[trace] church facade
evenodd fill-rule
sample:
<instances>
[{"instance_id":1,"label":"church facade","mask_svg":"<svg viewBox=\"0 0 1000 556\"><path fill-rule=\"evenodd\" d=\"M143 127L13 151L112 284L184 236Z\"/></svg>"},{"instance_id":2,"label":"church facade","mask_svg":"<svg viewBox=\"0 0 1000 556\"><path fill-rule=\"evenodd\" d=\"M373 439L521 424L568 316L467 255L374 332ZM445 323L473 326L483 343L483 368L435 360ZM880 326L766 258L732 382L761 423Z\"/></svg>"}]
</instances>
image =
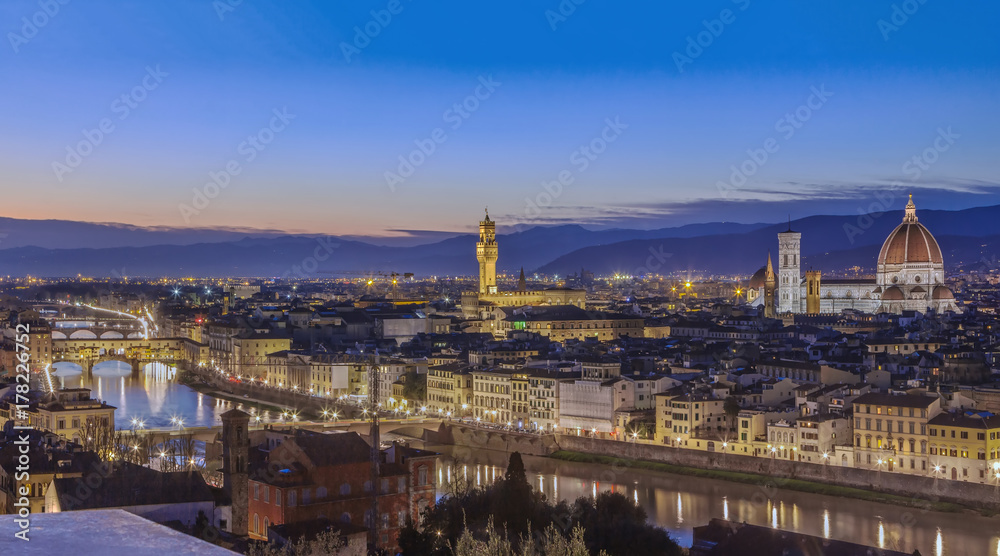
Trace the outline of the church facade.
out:
<instances>
[{"instance_id":1,"label":"church facade","mask_svg":"<svg viewBox=\"0 0 1000 556\"><path fill-rule=\"evenodd\" d=\"M945 284L943 258L939 245L928 229L919 222L911 195L905 210L903 220L886 239L878 255L875 278L858 279L822 279L819 271L806 271L804 278L800 271L800 255L801 233L790 230L778 233L779 246L777 282L772 293L768 291L768 274L773 275L769 254L768 264L753 275L748 286L748 301L751 305L764 307L765 312L779 315L794 314L838 313L846 309L869 313L913 311L959 312L953 293ZM769 310L768 292L773 295L774 308Z\"/></svg>"},{"instance_id":2,"label":"church facade","mask_svg":"<svg viewBox=\"0 0 1000 556\"><path fill-rule=\"evenodd\" d=\"M479 265L479 288L477 292L463 292L461 302L464 317L473 318L481 315L497 307L542 306L570 305L585 309L586 303L586 291L581 289L563 288L558 287L539 290L527 291L523 267L516 291L500 291L497 284L496 264L499 257L499 251L496 239L496 223L490 219L487 210L484 220L479 221L479 240L476 247L476 254Z\"/></svg>"}]
</instances>

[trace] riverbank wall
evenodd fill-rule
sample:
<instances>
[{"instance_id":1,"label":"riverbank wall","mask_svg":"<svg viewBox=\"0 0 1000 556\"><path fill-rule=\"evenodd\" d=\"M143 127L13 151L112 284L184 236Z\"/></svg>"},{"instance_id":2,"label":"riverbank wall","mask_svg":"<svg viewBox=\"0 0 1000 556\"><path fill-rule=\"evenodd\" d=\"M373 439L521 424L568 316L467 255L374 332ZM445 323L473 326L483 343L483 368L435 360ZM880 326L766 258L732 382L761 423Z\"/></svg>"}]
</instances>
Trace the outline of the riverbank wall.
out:
<instances>
[{"instance_id":1,"label":"riverbank wall","mask_svg":"<svg viewBox=\"0 0 1000 556\"><path fill-rule=\"evenodd\" d=\"M443 424L438 434L428 435L425 439L470 450L482 449L509 452L517 451L525 455L550 456L560 450L637 461L645 461L687 468L719 471L718 479L726 480L725 472L747 474L760 477L761 485L765 490L783 488L799 489L791 482L802 481L863 490L913 499L909 506L930 508L934 502L952 503L993 513L1000 512L1000 487L996 486L872 470L746 456L729 453L713 453L652 444L608 440L561 434L539 435L471 427L457 423Z\"/></svg>"},{"instance_id":2,"label":"riverbank wall","mask_svg":"<svg viewBox=\"0 0 1000 556\"><path fill-rule=\"evenodd\" d=\"M251 404L256 402L294 409L299 413L306 412L318 415L325 409L339 409L339 405L330 400L325 400L306 394L302 394L290 391L239 382L230 382L217 373L195 368L190 371L213 389L235 398L242 398L246 395L246 403ZM207 392L210 396L212 392Z\"/></svg>"},{"instance_id":3,"label":"riverbank wall","mask_svg":"<svg viewBox=\"0 0 1000 556\"><path fill-rule=\"evenodd\" d=\"M539 456L548 456L560 450L554 435L540 435L511 432L464 425L460 423L448 423L443 425L438 433L425 439L440 443L475 449L495 450L509 453L516 451L526 455Z\"/></svg>"}]
</instances>

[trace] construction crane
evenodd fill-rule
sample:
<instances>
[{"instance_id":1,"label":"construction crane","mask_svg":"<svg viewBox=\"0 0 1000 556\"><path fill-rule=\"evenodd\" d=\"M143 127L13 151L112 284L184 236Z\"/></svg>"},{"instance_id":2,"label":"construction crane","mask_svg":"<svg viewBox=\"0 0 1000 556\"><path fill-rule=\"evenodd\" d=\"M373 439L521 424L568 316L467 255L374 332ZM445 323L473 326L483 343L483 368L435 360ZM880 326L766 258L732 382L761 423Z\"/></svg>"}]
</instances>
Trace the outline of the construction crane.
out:
<instances>
[{"instance_id":1,"label":"construction crane","mask_svg":"<svg viewBox=\"0 0 1000 556\"><path fill-rule=\"evenodd\" d=\"M371 450L370 454L372 495L371 506L371 520L368 525L371 533L369 543L369 554L377 554L378 550L380 517L378 500L380 485L381 452L379 422L379 408L378 404L379 392L379 357L377 353L369 362L367 371L368 391L368 409L371 420L370 433Z\"/></svg>"},{"instance_id":2,"label":"construction crane","mask_svg":"<svg viewBox=\"0 0 1000 556\"><path fill-rule=\"evenodd\" d=\"M404 279L410 279L415 275L412 273L405 273L401 274L396 272L392 272L385 274L379 271L379 275L388 276L391 280L391 285L392 295L391 299L394 301L398 301L397 285L399 276L403 276Z\"/></svg>"}]
</instances>

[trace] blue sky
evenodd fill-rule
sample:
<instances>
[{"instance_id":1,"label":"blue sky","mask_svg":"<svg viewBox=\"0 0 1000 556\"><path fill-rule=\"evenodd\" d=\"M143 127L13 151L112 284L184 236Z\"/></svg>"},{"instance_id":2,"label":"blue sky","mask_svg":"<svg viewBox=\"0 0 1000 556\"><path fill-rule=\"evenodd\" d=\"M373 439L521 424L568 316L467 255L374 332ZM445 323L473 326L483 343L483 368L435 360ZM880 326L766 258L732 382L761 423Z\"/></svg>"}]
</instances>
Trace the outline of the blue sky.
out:
<instances>
[{"instance_id":1,"label":"blue sky","mask_svg":"<svg viewBox=\"0 0 1000 556\"><path fill-rule=\"evenodd\" d=\"M1000 40L992 27L1000 6L990 2L716 0L665 7L663 2L435 2L416 0L353 2L178 1L174 2L35 2L0 3L5 40L0 49L5 83L0 98L5 130L0 157L5 172L1 216L123 222L136 225L248 227L353 235L400 234L402 230L469 231L486 205L502 225L579 223L592 227L654 228L706 221L774 221L820 213L855 214L886 188L913 190L921 208L959 208L1000 203L998 63Z\"/></svg>"}]
</instances>

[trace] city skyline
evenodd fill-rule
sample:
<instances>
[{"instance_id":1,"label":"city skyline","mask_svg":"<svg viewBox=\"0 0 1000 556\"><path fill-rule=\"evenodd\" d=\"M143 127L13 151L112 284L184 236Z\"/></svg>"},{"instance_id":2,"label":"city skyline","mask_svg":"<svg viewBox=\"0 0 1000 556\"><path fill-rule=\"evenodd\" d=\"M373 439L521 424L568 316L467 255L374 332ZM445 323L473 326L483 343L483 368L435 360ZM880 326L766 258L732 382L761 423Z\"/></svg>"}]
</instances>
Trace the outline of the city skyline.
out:
<instances>
[{"instance_id":1,"label":"city skyline","mask_svg":"<svg viewBox=\"0 0 1000 556\"><path fill-rule=\"evenodd\" d=\"M771 222L817 214L858 214L886 189L918 192L924 208L953 209L1000 204L997 172L990 162L997 152L996 39L986 26L995 7L984 3L961 8L920 2L860 6L852 11L828 7L766 6L742 0L669 10L648 6L626 14L591 3L515 6L503 14L470 8L462 25L445 16L447 7L385 2L347 8L197 2L170 7L98 5L81 11L69 3L37 18L38 3L16 1L1 8L8 21L7 69L19 85L4 91L12 134L4 141L7 193L1 216L188 228L246 228L355 236L411 236L419 238L474 231L467 216L488 205L498 221L530 225L581 224L590 228L658 228L711 221ZM615 30L595 41L600 28Z\"/></svg>"},{"instance_id":2,"label":"city skyline","mask_svg":"<svg viewBox=\"0 0 1000 556\"><path fill-rule=\"evenodd\" d=\"M0 544L31 554L310 556L636 555L693 556L1000 554L1000 94L1000 4L979 0L608 2L577 0L494 2L202 0L0 1L3 135L0 146L0 460Z\"/></svg>"}]
</instances>

